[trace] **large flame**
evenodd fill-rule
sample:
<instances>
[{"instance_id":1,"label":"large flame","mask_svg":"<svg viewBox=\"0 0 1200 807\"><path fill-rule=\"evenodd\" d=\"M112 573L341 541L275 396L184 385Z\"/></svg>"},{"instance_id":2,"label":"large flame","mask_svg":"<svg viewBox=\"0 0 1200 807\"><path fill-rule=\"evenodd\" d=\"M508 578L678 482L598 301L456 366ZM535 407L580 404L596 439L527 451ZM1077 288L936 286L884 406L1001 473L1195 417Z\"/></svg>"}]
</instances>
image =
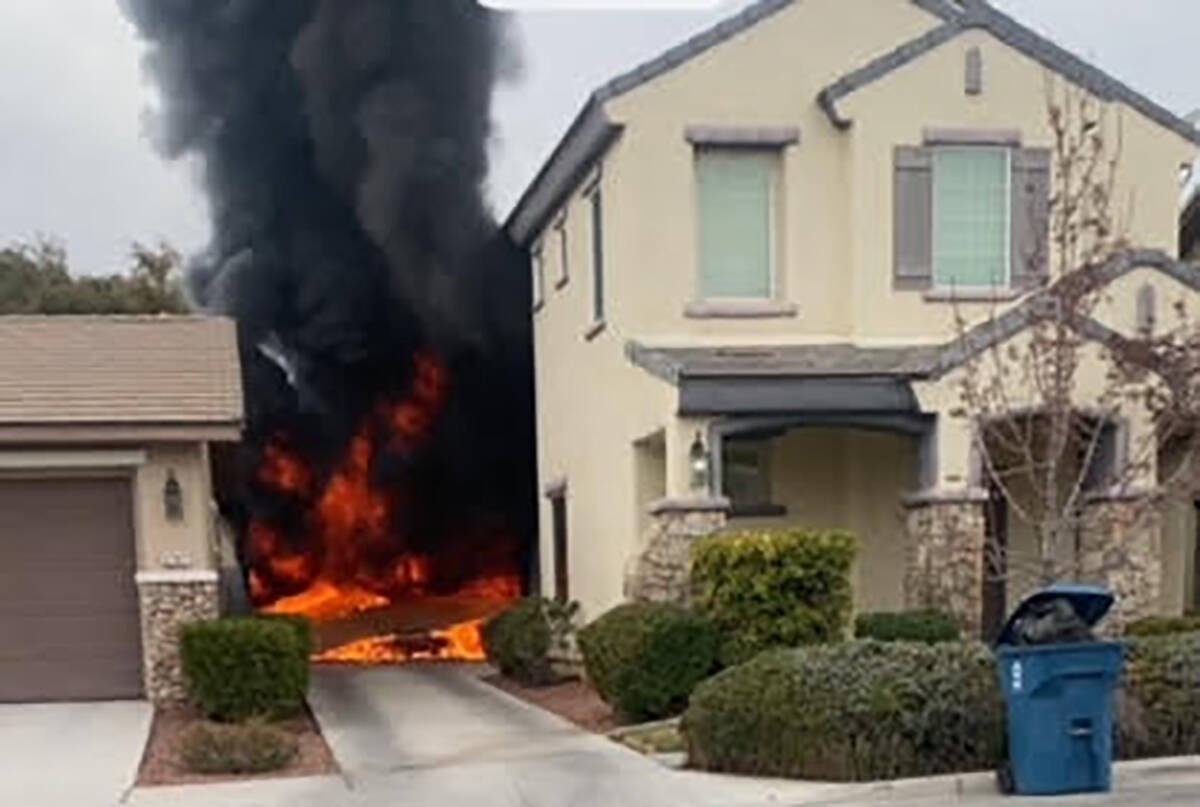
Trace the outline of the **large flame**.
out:
<instances>
[{"instance_id":1,"label":"large flame","mask_svg":"<svg viewBox=\"0 0 1200 807\"><path fill-rule=\"evenodd\" d=\"M261 486L300 507L304 514L301 541L285 540L285 530L259 520L251 523L246 541L251 565L249 583L252 599L267 613L304 615L318 622L340 620L426 597L435 578L434 558L407 550L403 535L395 534L395 518L402 494L377 482L375 463L380 454L407 455L418 451L429 439L447 395L448 376L443 366L426 353L417 356L411 393L403 399L380 404L364 421L335 470L323 482L292 448L286 435L279 435L263 451L256 477ZM358 640L316 653L316 661L351 663L389 663L419 660L481 660L484 656L480 632L482 620L473 620L412 634L389 633ZM505 602L520 595L521 583L515 569L500 569L461 585L455 594L475 600Z\"/></svg>"}]
</instances>

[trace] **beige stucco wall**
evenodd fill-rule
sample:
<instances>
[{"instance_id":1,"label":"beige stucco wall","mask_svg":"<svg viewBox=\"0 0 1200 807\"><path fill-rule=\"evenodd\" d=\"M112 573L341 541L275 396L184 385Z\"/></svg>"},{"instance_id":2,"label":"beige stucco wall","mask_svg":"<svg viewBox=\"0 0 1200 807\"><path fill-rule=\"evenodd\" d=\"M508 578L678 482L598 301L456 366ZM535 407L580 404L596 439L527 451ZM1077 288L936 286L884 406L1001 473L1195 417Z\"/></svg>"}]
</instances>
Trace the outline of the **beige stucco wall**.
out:
<instances>
[{"instance_id":1,"label":"beige stucco wall","mask_svg":"<svg viewBox=\"0 0 1200 807\"><path fill-rule=\"evenodd\" d=\"M845 529L854 533L858 541L858 554L853 575L856 611L900 610L903 606L903 583L906 555L902 497L915 488L917 473L916 440L900 435L849 429L794 429L773 440L770 452L772 502L787 507L787 515L776 518L742 518L731 521L731 527L796 525L821 529Z\"/></svg>"},{"instance_id":2,"label":"beige stucco wall","mask_svg":"<svg viewBox=\"0 0 1200 807\"><path fill-rule=\"evenodd\" d=\"M168 569L177 564L187 564L186 569L210 570L215 568L211 541L212 513L210 506L212 495L207 446L201 443L165 443L146 446L147 462L137 469L135 481L135 519L137 533L139 568L148 571ZM163 496L164 487L172 471L180 484L184 499L183 518L180 522L170 522L166 517Z\"/></svg>"},{"instance_id":3,"label":"beige stucco wall","mask_svg":"<svg viewBox=\"0 0 1200 807\"><path fill-rule=\"evenodd\" d=\"M567 480L572 592L589 618L620 600L623 571L640 543L635 441L664 429L668 496L688 495L686 454L695 430L707 424L677 419L675 389L631 364L623 354L630 339L658 345L812 342L852 342L862 345L947 341L954 336L954 306L892 289L892 153L895 145L920 143L924 127L1020 129L1026 146L1048 146L1043 67L982 32L967 33L839 102L842 113L856 121L850 132L837 131L815 102L821 87L941 22L907 0L805 0L606 105L608 116L626 128L602 161L599 180L604 194L605 329L592 339L584 338L591 323L591 208L578 188L564 205L569 251L569 281L561 289L557 233L551 226L533 241L544 253L545 303L534 315L539 473L542 486ZM799 307L796 317L744 320L687 318L684 307L695 298L698 235L693 150L683 136L688 125L798 127L801 141L783 153L779 245L782 296ZM1179 165L1195 157L1195 147L1130 109L1113 108L1123 132L1122 198L1133 198L1129 232L1135 244L1175 251ZM945 419L939 430L939 487L967 485L970 429ZM973 45L984 53L985 93L971 98L963 92L963 55ZM958 402L952 378L919 388L923 409L946 412ZM541 502L541 563L546 590L552 587L549 504ZM991 311L979 305L961 310L978 320ZM881 605L896 598L891 592L879 594Z\"/></svg>"}]
</instances>

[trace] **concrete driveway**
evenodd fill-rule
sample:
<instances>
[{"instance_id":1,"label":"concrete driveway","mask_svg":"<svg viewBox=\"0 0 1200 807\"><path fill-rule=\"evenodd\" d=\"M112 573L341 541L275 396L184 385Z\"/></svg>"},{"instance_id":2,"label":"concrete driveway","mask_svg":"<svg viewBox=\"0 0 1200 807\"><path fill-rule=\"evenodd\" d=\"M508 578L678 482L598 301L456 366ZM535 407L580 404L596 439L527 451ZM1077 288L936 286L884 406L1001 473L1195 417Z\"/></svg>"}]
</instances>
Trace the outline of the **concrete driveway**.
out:
<instances>
[{"instance_id":1,"label":"concrete driveway","mask_svg":"<svg viewBox=\"0 0 1200 807\"><path fill-rule=\"evenodd\" d=\"M152 707L143 702L0 705L0 804L27 807L113 807L133 785L151 725Z\"/></svg>"}]
</instances>

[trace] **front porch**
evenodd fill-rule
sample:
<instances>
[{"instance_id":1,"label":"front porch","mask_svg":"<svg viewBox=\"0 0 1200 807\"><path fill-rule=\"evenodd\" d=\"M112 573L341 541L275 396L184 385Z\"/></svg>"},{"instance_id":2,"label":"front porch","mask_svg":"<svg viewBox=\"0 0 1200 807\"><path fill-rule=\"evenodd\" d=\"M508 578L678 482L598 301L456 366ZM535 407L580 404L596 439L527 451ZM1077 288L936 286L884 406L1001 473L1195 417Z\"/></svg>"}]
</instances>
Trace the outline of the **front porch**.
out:
<instances>
[{"instance_id":1,"label":"front porch","mask_svg":"<svg viewBox=\"0 0 1200 807\"><path fill-rule=\"evenodd\" d=\"M849 530L859 538L859 552L853 573L854 605L858 613L935 607L955 614L968 632L991 639L1015 603L1042 584L1030 559L1035 553L1032 528L1020 520L986 479L967 424L948 415L917 412L864 413L681 417L670 428L637 443L635 452L643 549L627 586L628 596L652 599L686 599L689 547L697 538L718 531L788 526ZM1164 548L1194 546L1143 514L1146 492L1111 492L1098 485L1080 500L1080 526L1068 551L1076 568L1070 577L1102 583L1116 590L1121 603L1120 620L1173 611L1184 598L1178 590L1190 584L1168 566ZM1105 450L1101 462L1112 462L1117 452Z\"/></svg>"}]
</instances>

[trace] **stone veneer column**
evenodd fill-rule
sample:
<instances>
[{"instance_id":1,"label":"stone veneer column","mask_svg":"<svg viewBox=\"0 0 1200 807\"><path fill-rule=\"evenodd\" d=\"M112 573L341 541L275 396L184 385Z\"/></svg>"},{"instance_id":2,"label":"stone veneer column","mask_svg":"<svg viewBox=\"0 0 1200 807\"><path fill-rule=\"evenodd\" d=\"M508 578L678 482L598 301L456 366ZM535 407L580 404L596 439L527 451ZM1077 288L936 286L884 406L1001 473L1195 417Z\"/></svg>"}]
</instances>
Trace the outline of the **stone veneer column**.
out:
<instances>
[{"instance_id":1,"label":"stone veneer column","mask_svg":"<svg viewBox=\"0 0 1200 807\"><path fill-rule=\"evenodd\" d=\"M985 490L970 489L960 491L932 492L906 498L908 543L904 587L906 607L912 609L934 608L948 611L958 617L968 635L977 635L981 629L984 551L986 537L985 508L988 498Z\"/></svg>"},{"instance_id":2,"label":"stone veneer column","mask_svg":"<svg viewBox=\"0 0 1200 807\"><path fill-rule=\"evenodd\" d=\"M1128 622L1159 612L1162 584L1161 514L1153 491L1141 490L1092 494L1085 505L1079 539L1080 581L1106 586L1117 598L1112 614L1105 624L1112 631L1119 631Z\"/></svg>"},{"instance_id":3,"label":"stone veneer column","mask_svg":"<svg viewBox=\"0 0 1200 807\"><path fill-rule=\"evenodd\" d=\"M650 507L651 522L647 529L643 552L634 559L626 575L625 595L630 600L686 604L690 599L691 548L696 541L723 528L727 522L730 504L725 498L701 498L697 499L667 499L657 502Z\"/></svg>"},{"instance_id":4,"label":"stone veneer column","mask_svg":"<svg viewBox=\"0 0 1200 807\"><path fill-rule=\"evenodd\" d=\"M182 701L186 696L179 653L179 634L181 626L192 621L217 618L219 614L218 575L215 571L154 571L138 573L137 578L140 603L144 681L147 697L156 704Z\"/></svg>"}]
</instances>

